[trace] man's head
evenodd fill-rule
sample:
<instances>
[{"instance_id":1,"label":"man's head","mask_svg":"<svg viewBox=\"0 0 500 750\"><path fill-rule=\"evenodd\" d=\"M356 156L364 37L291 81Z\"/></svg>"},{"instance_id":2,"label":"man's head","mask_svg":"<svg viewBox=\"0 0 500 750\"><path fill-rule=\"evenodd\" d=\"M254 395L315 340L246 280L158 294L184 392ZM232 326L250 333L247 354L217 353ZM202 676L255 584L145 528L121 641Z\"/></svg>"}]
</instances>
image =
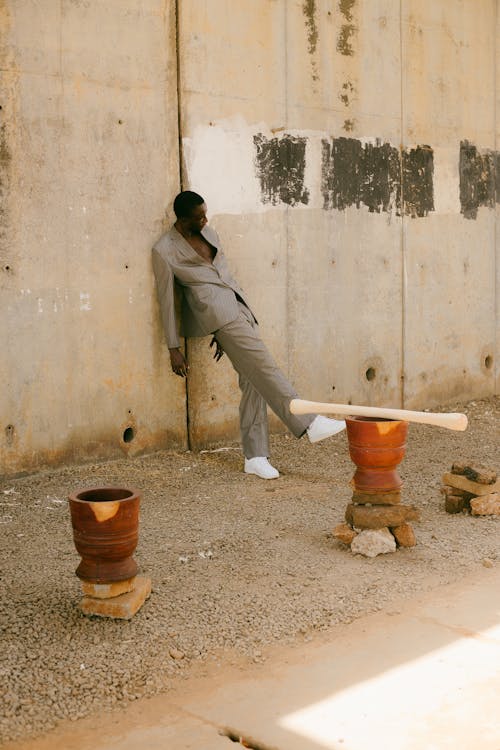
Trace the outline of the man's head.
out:
<instances>
[{"instance_id":1,"label":"man's head","mask_svg":"<svg viewBox=\"0 0 500 750\"><path fill-rule=\"evenodd\" d=\"M198 194L192 191L183 191L176 196L173 204L174 212L179 223L187 229L193 232L199 232L206 225L207 221L206 213L207 207L202 197Z\"/></svg>"}]
</instances>

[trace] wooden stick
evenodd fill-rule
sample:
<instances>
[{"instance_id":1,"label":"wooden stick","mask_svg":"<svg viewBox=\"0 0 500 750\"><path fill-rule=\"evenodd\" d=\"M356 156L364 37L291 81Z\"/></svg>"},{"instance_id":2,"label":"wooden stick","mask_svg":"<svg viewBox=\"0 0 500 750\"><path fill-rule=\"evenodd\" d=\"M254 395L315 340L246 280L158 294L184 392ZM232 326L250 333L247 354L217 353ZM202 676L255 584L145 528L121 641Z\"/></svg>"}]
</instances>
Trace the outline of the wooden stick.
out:
<instances>
[{"instance_id":1,"label":"wooden stick","mask_svg":"<svg viewBox=\"0 0 500 750\"><path fill-rule=\"evenodd\" d=\"M468 424L467 415L459 413L439 413L364 406L346 404L324 403L297 399L293 399L290 403L290 411L294 414L335 414L351 416L360 416L396 420L426 424L443 427L451 430L462 431L466 430Z\"/></svg>"}]
</instances>

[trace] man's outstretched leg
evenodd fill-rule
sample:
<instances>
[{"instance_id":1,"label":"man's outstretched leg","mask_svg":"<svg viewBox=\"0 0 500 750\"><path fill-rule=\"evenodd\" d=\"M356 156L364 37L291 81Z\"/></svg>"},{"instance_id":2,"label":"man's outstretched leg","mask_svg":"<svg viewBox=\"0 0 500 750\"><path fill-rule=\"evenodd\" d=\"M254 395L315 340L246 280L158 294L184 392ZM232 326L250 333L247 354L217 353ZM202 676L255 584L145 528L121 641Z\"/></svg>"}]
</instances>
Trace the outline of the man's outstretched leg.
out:
<instances>
[{"instance_id":1,"label":"man's outstretched leg","mask_svg":"<svg viewBox=\"0 0 500 750\"><path fill-rule=\"evenodd\" d=\"M238 318L215 332L214 336L231 361L238 374L251 384L255 390L285 424L296 437L300 437L307 432L310 442L316 442L331 436L345 428L345 422L330 419L312 414L301 416L292 415L289 408L290 401L297 397L297 393L283 375L260 338L255 321L246 307L240 304L240 314ZM249 456L245 455L246 459L267 457L266 453L261 456Z\"/></svg>"}]
</instances>

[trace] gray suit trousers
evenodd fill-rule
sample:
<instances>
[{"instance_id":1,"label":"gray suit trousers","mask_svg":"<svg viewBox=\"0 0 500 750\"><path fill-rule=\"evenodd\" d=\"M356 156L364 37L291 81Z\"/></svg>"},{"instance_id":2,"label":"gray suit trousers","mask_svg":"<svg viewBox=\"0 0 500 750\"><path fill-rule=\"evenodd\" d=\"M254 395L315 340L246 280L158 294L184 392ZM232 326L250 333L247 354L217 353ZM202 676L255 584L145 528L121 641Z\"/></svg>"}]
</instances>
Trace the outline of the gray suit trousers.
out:
<instances>
[{"instance_id":1,"label":"gray suit trousers","mask_svg":"<svg viewBox=\"0 0 500 750\"><path fill-rule=\"evenodd\" d=\"M240 424L243 452L245 457L269 456L269 441L266 403L296 437L302 437L315 415L296 416L291 414L289 407L290 400L299 396L281 372L259 336L258 327L250 311L245 305L238 303L240 311L236 319L215 331L214 336L229 358L239 377L239 385L242 394L240 404Z\"/></svg>"}]
</instances>

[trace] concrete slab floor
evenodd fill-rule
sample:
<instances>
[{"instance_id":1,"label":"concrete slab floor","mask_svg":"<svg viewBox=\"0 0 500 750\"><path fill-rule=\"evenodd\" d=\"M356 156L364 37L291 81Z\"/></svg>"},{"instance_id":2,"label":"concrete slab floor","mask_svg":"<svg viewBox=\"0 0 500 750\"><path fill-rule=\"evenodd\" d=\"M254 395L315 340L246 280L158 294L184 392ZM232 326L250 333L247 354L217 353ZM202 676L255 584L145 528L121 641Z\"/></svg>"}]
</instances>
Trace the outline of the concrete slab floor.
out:
<instances>
[{"instance_id":1,"label":"concrete slab floor","mask_svg":"<svg viewBox=\"0 0 500 750\"><path fill-rule=\"evenodd\" d=\"M291 648L270 649L265 663L240 671L222 668L171 693L135 703L118 714L107 714L67 725L41 739L21 744L24 750L134 750L138 748L180 750L220 750L239 746L221 733L244 738L248 746L266 750L500 750L500 568L486 569L459 584L441 587L388 612L362 618L353 623L334 628L319 640Z\"/></svg>"}]
</instances>

